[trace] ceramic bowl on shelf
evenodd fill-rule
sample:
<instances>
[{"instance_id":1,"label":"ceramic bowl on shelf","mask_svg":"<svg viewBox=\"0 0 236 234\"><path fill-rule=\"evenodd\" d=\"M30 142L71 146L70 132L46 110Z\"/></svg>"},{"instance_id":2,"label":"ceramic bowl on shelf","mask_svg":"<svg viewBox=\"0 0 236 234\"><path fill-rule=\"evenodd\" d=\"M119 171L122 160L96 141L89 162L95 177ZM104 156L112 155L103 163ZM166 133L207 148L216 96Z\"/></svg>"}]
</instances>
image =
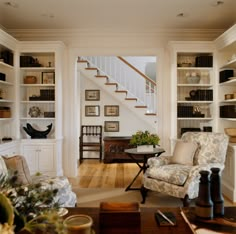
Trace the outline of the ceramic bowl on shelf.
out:
<instances>
[{"instance_id":1,"label":"ceramic bowl on shelf","mask_svg":"<svg viewBox=\"0 0 236 234\"><path fill-rule=\"evenodd\" d=\"M230 137L229 140L229 142L234 143L236 143L236 128L225 128L224 130L226 134Z\"/></svg>"},{"instance_id":2,"label":"ceramic bowl on shelf","mask_svg":"<svg viewBox=\"0 0 236 234\"><path fill-rule=\"evenodd\" d=\"M187 83L190 84L198 84L200 81L200 76L188 76L187 79Z\"/></svg>"}]
</instances>

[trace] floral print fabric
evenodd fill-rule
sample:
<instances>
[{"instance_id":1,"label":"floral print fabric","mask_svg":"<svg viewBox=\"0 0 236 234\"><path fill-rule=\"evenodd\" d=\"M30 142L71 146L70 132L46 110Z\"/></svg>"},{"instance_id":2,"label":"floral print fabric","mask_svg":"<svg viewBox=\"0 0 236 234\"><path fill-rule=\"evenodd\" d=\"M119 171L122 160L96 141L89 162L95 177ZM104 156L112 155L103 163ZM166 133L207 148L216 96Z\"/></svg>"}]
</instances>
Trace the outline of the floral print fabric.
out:
<instances>
[{"instance_id":1,"label":"floral print fabric","mask_svg":"<svg viewBox=\"0 0 236 234\"><path fill-rule=\"evenodd\" d=\"M199 180L200 176L199 172L202 170L209 170L213 167L218 167L223 171L226 154L228 143L228 136L222 133L198 132L185 132L180 140L187 141L196 142L199 146L197 151L194 157L194 166L181 165L177 164L170 164L171 156L163 156L150 158L148 161L148 168L145 173L143 179L143 183L144 187L151 190L160 192L168 194L175 197L184 198L186 194L191 199L198 197Z\"/></svg>"}]
</instances>

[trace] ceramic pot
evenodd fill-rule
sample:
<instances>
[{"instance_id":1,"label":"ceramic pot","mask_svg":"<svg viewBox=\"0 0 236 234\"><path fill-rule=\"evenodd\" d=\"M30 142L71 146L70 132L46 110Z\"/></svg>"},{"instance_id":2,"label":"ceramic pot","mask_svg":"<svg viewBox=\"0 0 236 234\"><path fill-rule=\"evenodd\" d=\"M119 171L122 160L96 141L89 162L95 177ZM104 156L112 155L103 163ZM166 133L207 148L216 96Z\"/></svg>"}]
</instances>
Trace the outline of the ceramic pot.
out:
<instances>
[{"instance_id":1,"label":"ceramic pot","mask_svg":"<svg viewBox=\"0 0 236 234\"><path fill-rule=\"evenodd\" d=\"M188 76L187 79L187 83L192 84L198 84L200 81L200 76Z\"/></svg>"},{"instance_id":2,"label":"ceramic pot","mask_svg":"<svg viewBox=\"0 0 236 234\"><path fill-rule=\"evenodd\" d=\"M141 145L137 146L137 152L153 152L154 148L153 145Z\"/></svg>"}]
</instances>

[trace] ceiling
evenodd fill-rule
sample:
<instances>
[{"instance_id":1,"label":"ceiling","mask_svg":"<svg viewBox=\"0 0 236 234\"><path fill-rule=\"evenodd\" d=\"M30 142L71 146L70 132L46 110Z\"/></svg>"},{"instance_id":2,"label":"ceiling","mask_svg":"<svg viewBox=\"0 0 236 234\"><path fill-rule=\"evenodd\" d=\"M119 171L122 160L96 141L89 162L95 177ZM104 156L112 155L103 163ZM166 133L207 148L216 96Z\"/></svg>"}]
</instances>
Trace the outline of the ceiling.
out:
<instances>
[{"instance_id":1,"label":"ceiling","mask_svg":"<svg viewBox=\"0 0 236 234\"><path fill-rule=\"evenodd\" d=\"M170 30L173 29L227 29L236 23L236 0L223 0L219 1L215 0L0 0L0 24L2 28L7 30L32 29L67 29L91 30L130 31L147 31L154 32L160 29Z\"/></svg>"}]
</instances>

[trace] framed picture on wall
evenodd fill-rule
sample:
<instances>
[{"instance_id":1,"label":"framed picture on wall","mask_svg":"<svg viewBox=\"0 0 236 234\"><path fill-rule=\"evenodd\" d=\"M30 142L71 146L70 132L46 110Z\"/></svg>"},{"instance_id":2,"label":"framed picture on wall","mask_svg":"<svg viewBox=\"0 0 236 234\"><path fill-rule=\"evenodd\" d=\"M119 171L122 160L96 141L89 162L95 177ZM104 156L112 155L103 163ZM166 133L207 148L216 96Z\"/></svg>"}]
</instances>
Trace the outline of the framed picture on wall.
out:
<instances>
[{"instance_id":1,"label":"framed picture on wall","mask_svg":"<svg viewBox=\"0 0 236 234\"><path fill-rule=\"evenodd\" d=\"M119 132L119 121L104 121L104 132Z\"/></svg>"},{"instance_id":2,"label":"framed picture on wall","mask_svg":"<svg viewBox=\"0 0 236 234\"><path fill-rule=\"evenodd\" d=\"M85 100L88 101L99 101L100 99L100 90L85 90Z\"/></svg>"},{"instance_id":3,"label":"framed picture on wall","mask_svg":"<svg viewBox=\"0 0 236 234\"><path fill-rule=\"evenodd\" d=\"M104 115L107 116L119 116L119 106L117 105L105 105L104 108Z\"/></svg>"},{"instance_id":4,"label":"framed picture on wall","mask_svg":"<svg viewBox=\"0 0 236 234\"><path fill-rule=\"evenodd\" d=\"M89 105L85 106L85 116L100 116L100 106L96 105Z\"/></svg>"},{"instance_id":5,"label":"framed picture on wall","mask_svg":"<svg viewBox=\"0 0 236 234\"><path fill-rule=\"evenodd\" d=\"M42 72L42 84L55 84L55 72Z\"/></svg>"}]
</instances>

